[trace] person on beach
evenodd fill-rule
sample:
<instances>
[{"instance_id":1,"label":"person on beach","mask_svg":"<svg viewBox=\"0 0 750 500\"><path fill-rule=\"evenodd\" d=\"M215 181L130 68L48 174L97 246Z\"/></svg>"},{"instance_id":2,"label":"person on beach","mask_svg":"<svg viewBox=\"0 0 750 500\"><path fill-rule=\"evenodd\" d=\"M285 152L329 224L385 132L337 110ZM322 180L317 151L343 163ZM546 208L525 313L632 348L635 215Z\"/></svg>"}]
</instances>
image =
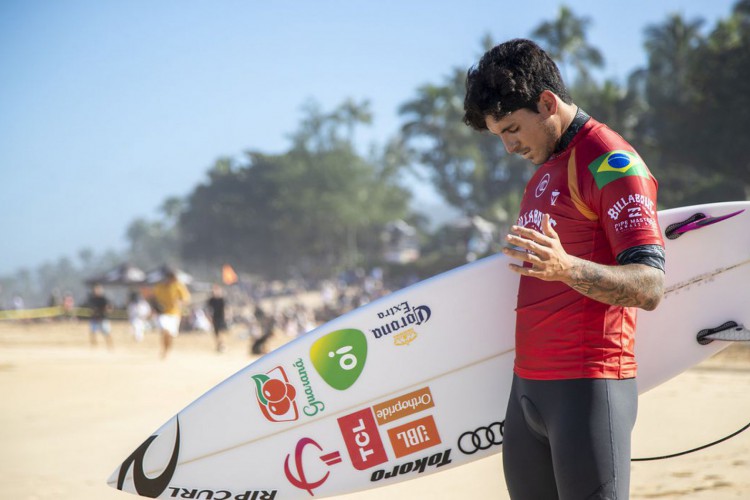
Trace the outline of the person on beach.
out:
<instances>
[{"instance_id":1,"label":"person on beach","mask_svg":"<svg viewBox=\"0 0 750 500\"><path fill-rule=\"evenodd\" d=\"M487 131L499 137L508 153L518 154L537 166L524 191L517 223L511 227L503 253L521 262L509 264L510 270L521 275L517 301L515 370L504 429L503 464L507 486L512 499L625 499L629 497L630 441L637 411L636 362L633 351L637 309L654 310L663 296L665 257L663 242L657 220L657 183L635 149L612 130L575 106L552 59L535 42L516 38L490 49L467 73L464 122L477 131Z\"/></svg>"},{"instance_id":2,"label":"person on beach","mask_svg":"<svg viewBox=\"0 0 750 500\"><path fill-rule=\"evenodd\" d=\"M262 355L266 353L266 342L273 336L276 326L276 317L275 312L268 313L258 304L256 304L254 313L255 319L260 329L261 335L257 338L251 340L250 355Z\"/></svg>"},{"instance_id":3,"label":"person on beach","mask_svg":"<svg viewBox=\"0 0 750 500\"><path fill-rule=\"evenodd\" d=\"M222 287L217 284L212 284L212 293L206 303L206 306L210 313L210 318L216 342L216 350L220 353L225 352L226 348L224 341L224 335L227 329L226 312L226 303Z\"/></svg>"},{"instance_id":4,"label":"person on beach","mask_svg":"<svg viewBox=\"0 0 750 500\"><path fill-rule=\"evenodd\" d=\"M131 328L131 332L136 342L142 342L143 340L149 316L151 315L151 307L138 291L132 291L129 296L127 307L128 318Z\"/></svg>"},{"instance_id":5,"label":"person on beach","mask_svg":"<svg viewBox=\"0 0 750 500\"><path fill-rule=\"evenodd\" d=\"M90 339L92 347L97 346L97 334L100 333L103 337L108 348L113 349L113 343L111 333L111 326L108 317L112 309L112 305L108 298L105 296L102 284L95 284L92 288L92 290L87 299L86 306L91 310L91 315L89 323Z\"/></svg>"},{"instance_id":6,"label":"person on beach","mask_svg":"<svg viewBox=\"0 0 750 500\"><path fill-rule=\"evenodd\" d=\"M188 305L190 298L190 294L186 286L178 280L175 270L167 269L163 280L155 285L153 292L155 302L158 314L158 324L161 331L162 342L161 358L165 359L172 346L174 338L178 337L183 308Z\"/></svg>"}]
</instances>

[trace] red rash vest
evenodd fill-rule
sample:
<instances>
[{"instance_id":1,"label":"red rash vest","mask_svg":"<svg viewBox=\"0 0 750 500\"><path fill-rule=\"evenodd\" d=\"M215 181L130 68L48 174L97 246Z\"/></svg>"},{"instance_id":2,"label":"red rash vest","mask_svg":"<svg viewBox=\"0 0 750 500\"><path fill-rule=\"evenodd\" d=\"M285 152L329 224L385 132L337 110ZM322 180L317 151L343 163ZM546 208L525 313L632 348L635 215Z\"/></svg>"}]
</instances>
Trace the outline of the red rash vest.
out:
<instances>
[{"instance_id":1,"label":"red rash vest","mask_svg":"<svg viewBox=\"0 0 750 500\"><path fill-rule=\"evenodd\" d=\"M664 245L657 219L657 183L640 157L624 139L605 125L589 117L567 146L540 166L526 186L517 225L541 231L542 215L548 214L566 252L583 259L606 265L617 265L616 256L626 249L641 245ZM564 283L521 276L517 305L515 373L523 378L543 380L586 378L622 379L635 377L634 338L637 308L612 306L586 297Z\"/></svg>"}]
</instances>

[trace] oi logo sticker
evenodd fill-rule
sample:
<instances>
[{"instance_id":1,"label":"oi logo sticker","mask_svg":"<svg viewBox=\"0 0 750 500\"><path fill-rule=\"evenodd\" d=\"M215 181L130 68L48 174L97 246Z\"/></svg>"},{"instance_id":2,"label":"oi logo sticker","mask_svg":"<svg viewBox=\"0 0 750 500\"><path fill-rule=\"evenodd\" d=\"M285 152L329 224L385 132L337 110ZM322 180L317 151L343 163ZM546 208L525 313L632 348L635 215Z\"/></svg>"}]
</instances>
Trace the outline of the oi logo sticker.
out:
<instances>
[{"instance_id":1,"label":"oi logo sticker","mask_svg":"<svg viewBox=\"0 0 750 500\"><path fill-rule=\"evenodd\" d=\"M313 365L318 373L329 386L339 390L345 390L352 386L360 376L364 367L367 355L367 339L362 331L354 329L345 329L332 332L314 342L310 350L310 355Z\"/></svg>"}]
</instances>

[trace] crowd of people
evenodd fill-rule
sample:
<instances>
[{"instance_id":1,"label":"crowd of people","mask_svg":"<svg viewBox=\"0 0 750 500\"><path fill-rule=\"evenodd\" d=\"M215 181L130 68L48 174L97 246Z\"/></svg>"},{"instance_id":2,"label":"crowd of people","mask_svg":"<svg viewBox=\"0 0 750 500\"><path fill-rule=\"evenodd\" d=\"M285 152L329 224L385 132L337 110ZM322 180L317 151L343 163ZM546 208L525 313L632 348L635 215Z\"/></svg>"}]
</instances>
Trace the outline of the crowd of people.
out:
<instances>
[{"instance_id":1,"label":"crowd of people","mask_svg":"<svg viewBox=\"0 0 750 500\"><path fill-rule=\"evenodd\" d=\"M254 287L212 284L210 294L191 292L174 274L168 272L163 280L145 294L138 290L130 290L124 309L134 342L142 342L147 333L160 335L161 358L168 356L179 334L207 333L213 335L216 353L226 352L229 335L248 340L249 355L262 355L269 351L269 340L276 339L275 345L292 340L335 318L389 293L377 272L369 274L354 273L337 280L328 280L313 288L291 286L282 291L275 290L264 282ZM87 298L81 305L89 310L88 322L91 345L96 347L101 336L108 348L113 348L110 321L115 307L101 284L94 284Z\"/></svg>"}]
</instances>

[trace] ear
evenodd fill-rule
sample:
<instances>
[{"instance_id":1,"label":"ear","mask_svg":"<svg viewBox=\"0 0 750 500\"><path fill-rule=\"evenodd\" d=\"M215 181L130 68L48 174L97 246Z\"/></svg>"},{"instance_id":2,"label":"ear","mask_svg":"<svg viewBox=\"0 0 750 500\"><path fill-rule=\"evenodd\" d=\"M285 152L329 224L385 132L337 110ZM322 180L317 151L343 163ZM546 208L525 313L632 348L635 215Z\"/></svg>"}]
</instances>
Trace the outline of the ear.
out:
<instances>
[{"instance_id":1,"label":"ear","mask_svg":"<svg viewBox=\"0 0 750 500\"><path fill-rule=\"evenodd\" d=\"M552 92L548 90L544 90L541 94L539 98L538 107L539 112L547 116L551 116L557 113L558 105L558 99L556 95Z\"/></svg>"}]
</instances>

